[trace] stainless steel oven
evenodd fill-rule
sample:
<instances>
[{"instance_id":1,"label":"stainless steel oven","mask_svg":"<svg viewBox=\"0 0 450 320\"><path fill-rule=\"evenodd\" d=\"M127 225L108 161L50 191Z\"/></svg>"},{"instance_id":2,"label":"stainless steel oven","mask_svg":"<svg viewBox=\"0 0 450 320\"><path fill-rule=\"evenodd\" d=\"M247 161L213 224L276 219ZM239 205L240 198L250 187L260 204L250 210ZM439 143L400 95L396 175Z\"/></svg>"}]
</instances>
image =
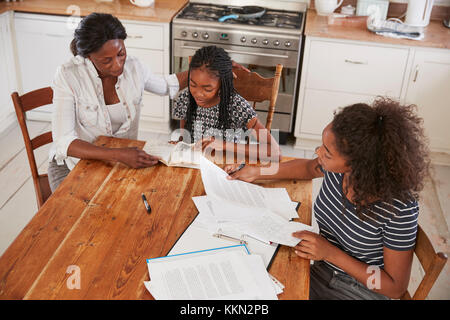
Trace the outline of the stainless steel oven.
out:
<instances>
[{"instance_id":1,"label":"stainless steel oven","mask_svg":"<svg viewBox=\"0 0 450 320\"><path fill-rule=\"evenodd\" d=\"M263 1L266 11L262 17L248 20L235 20L224 22L218 22L217 18L231 13L236 6L224 4L218 5L195 2L191 2L177 14L172 23L172 73L187 70L188 66L188 57L194 55L195 51L203 46L214 45L224 48L233 60L266 77L273 77L276 64L281 63L283 67L278 98L273 121L272 128L280 130L280 140L292 131L296 101L296 95L299 71L299 64L305 13L306 7L304 3L292 3L289 10L277 8L281 5L275 1ZM268 103L260 103L256 105L256 110L262 123L266 122Z\"/></svg>"}]
</instances>

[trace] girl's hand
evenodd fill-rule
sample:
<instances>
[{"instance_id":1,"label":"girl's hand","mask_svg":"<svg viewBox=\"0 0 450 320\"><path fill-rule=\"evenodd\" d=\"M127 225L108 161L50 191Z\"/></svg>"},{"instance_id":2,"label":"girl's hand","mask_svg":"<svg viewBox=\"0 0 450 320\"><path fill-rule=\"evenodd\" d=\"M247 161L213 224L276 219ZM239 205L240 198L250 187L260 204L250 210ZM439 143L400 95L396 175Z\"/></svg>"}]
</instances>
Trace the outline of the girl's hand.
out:
<instances>
[{"instance_id":1,"label":"girl's hand","mask_svg":"<svg viewBox=\"0 0 450 320\"><path fill-rule=\"evenodd\" d=\"M127 165L132 168L143 168L152 166L158 163L160 157L153 156L148 154L144 151L136 147L132 147L128 148L120 148L116 151L118 152L117 160Z\"/></svg>"},{"instance_id":2,"label":"girl's hand","mask_svg":"<svg viewBox=\"0 0 450 320\"><path fill-rule=\"evenodd\" d=\"M295 237L302 239L302 241L294 247L295 252L298 256L306 259L315 260L329 260L333 253L334 245L318 234L308 231L299 231L292 234Z\"/></svg>"},{"instance_id":3,"label":"girl's hand","mask_svg":"<svg viewBox=\"0 0 450 320\"><path fill-rule=\"evenodd\" d=\"M246 166L240 170L236 171L239 166L239 164L232 164L234 165L229 165L224 167L225 173L226 171L229 175L226 179L233 180L237 180L235 179L241 180L247 182L252 182L258 179L260 171L259 167L255 166Z\"/></svg>"}]
</instances>

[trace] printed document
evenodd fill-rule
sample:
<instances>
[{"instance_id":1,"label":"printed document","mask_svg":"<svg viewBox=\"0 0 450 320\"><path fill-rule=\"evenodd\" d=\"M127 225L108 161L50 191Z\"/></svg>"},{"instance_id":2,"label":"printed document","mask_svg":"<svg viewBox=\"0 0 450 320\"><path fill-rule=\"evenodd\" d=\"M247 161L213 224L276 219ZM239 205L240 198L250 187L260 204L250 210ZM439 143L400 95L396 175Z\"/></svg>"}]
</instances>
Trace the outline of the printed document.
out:
<instances>
[{"instance_id":1,"label":"printed document","mask_svg":"<svg viewBox=\"0 0 450 320\"><path fill-rule=\"evenodd\" d=\"M188 253L146 260L150 276L150 282L143 282L155 299L183 299L192 300L219 299L224 300L247 299L259 299L272 300L277 299L275 287L265 268L261 257L257 255L251 255L241 250L205 250L197 254Z\"/></svg>"}]
</instances>

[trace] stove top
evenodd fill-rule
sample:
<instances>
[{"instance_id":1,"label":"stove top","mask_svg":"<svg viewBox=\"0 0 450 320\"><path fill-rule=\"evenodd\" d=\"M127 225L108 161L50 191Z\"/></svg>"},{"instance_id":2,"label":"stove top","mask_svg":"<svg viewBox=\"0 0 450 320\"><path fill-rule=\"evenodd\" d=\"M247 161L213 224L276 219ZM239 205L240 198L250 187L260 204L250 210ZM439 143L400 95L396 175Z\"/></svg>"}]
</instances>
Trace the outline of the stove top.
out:
<instances>
[{"instance_id":1,"label":"stove top","mask_svg":"<svg viewBox=\"0 0 450 320\"><path fill-rule=\"evenodd\" d=\"M250 25L281 28L292 29L299 29L302 27L303 13L301 12L270 9L266 9L266 12L259 18L245 19L241 18L237 19L229 19L220 23L227 24L235 24ZM220 17L232 14L238 11L241 7L222 5L195 3L189 3L177 16L176 18L200 21L204 21L217 22Z\"/></svg>"}]
</instances>

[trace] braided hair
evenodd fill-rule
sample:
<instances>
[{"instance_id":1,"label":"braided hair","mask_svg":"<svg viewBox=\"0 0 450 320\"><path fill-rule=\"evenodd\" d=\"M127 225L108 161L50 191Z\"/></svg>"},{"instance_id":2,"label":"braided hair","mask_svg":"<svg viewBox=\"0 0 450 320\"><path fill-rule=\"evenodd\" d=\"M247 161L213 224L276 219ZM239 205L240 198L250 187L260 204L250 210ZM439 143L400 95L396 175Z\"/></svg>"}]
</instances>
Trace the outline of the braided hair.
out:
<instances>
[{"instance_id":1,"label":"braided hair","mask_svg":"<svg viewBox=\"0 0 450 320\"><path fill-rule=\"evenodd\" d=\"M214 46L207 46L197 50L192 59L189 66L188 79L190 79L190 74L193 69L204 67L210 72L219 78L220 84L219 95L220 99L219 106L219 129L222 130L224 137L225 135L225 130L231 127L231 121L228 108L232 96L235 91L233 84L232 62L228 54L224 49ZM190 91L190 83L188 93L189 99L186 116L186 120L185 129L190 132L193 133L193 124L198 106ZM194 139L194 135L192 134L192 140Z\"/></svg>"}]
</instances>

